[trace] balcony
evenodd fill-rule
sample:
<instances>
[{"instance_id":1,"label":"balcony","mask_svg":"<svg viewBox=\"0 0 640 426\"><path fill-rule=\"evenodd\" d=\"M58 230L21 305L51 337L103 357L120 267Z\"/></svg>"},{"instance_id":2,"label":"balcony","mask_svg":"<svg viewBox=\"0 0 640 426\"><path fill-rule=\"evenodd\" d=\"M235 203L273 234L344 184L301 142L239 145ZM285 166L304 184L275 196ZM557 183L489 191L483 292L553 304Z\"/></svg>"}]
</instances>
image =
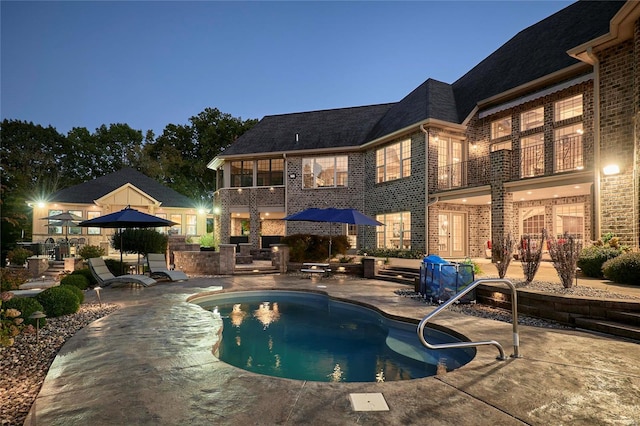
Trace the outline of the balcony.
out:
<instances>
[{"instance_id":1,"label":"balcony","mask_svg":"<svg viewBox=\"0 0 640 426\"><path fill-rule=\"evenodd\" d=\"M523 148L521 148L520 155L520 176L521 178L540 176L544 175L545 170L544 157L544 143L539 143L534 145Z\"/></svg>"},{"instance_id":2,"label":"balcony","mask_svg":"<svg viewBox=\"0 0 640 426\"><path fill-rule=\"evenodd\" d=\"M437 190L439 191L466 187L472 187L490 184L490 160L488 156L471 159L467 161L459 162L439 167L438 168Z\"/></svg>"}]
</instances>

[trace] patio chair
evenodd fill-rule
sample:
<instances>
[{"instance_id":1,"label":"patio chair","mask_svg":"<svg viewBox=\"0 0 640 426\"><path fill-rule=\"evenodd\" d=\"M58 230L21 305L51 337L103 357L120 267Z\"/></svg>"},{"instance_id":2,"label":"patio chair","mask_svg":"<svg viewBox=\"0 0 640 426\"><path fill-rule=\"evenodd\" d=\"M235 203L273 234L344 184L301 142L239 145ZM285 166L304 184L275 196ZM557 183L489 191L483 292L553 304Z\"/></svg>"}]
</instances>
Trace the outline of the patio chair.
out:
<instances>
[{"instance_id":1,"label":"patio chair","mask_svg":"<svg viewBox=\"0 0 640 426\"><path fill-rule=\"evenodd\" d=\"M167 278L171 281L181 281L188 280L188 276L182 271L168 270L166 260L164 255L160 253L149 253L146 258L149 271L151 277L158 278Z\"/></svg>"},{"instance_id":2,"label":"patio chair","mask_svg":"<svg viewBox=\"0 0 640 426\"><path fill-rule=\"evenodd\" d=\"M136 283L146 287L157 284L157 281L150 277L144 275L130 274L121 275L116 277L111 273L102 258L92 258L88 260L89 268L92 274L96 279L99 285L102 287L108 286L114 284Z\"/></svg>"}]
</instances>

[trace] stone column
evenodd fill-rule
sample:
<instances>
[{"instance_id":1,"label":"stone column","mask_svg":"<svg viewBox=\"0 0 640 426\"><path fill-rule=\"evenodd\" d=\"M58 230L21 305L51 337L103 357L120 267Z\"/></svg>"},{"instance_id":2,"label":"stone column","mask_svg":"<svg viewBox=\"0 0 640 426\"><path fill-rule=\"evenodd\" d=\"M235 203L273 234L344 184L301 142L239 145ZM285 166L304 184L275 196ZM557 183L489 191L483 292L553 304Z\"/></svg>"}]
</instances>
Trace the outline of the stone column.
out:
<instances>
[{"instance_id":1,"label":"stone column","mask_svg":"<svg viewBox=\"0 0 640 426\"><path fill-rule=\"evenodd\" d=\"M235 264L236 244L219 244L220 254L220 274L225 275L233 275L235 268Z\"/></svg>"},{"instance_id":2,"label":"stone column","mask_svg":"<svg viewBox=\"0 0 640 426\"><path fill-rule=\"evenodd\" d=\"M290 248L284 244L271 244L271 249L272 265L278 268L281 273L286 273L289 260L289 252Z\"/></svg>"},{"instance_id":3,"label":"stone column","mask_svg":"<svg viewBox=\"0 0 640 426\"><path fill-rule=\"evenodd\" d=\"M42 255L44 256L33 256L28 258L27 261L28 266L28 270L32 278L36 278L41 277L44 272L49 268L49 257Z\"/></svg>"},{"instance_id":4,"label":"stone column","mask_svg":"<svg viewBox=\"0 0 640 426\"><path fill-rule=\"evenodd\" d=\"M510 233L515 241L516 237L513 232L513 194L507 191L504 183L510 180L512 151L508 150L501 150L490 153L491 169L491 240L495 242L500 240Z\"/></svg>"},{"instance_id":5,"label":"stone column","mask_svg":"<svg viewBox=\"0 0 640 426\"><path fill-rule=\"evenodd\" d=\"M366 258L362 258L363 268L363 277L366 278L373 278L376 276L377 272L377 262L375 258L371 257L364 257Z\"/></svg>"}]
</instances>

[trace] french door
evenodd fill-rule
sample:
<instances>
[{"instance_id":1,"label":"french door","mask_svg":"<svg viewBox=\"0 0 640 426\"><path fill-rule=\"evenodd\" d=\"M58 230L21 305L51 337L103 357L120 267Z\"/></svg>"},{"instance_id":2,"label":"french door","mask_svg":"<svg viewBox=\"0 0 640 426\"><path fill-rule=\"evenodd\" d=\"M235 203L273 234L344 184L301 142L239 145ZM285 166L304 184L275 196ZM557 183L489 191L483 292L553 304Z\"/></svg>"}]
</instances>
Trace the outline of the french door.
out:
<instances>
[{"instance_id":1,"label":"french door","mask_svg":"<svg viewBox=\"0 0 640 426\"><path fill-rule=\"evenodd\" d=\"M438 253L440 257L449 258L460 258L467 256L467 217L466 213L460 212L448 212L444 211L439 213L438 228Z\"/></svg>"}]
</instances>

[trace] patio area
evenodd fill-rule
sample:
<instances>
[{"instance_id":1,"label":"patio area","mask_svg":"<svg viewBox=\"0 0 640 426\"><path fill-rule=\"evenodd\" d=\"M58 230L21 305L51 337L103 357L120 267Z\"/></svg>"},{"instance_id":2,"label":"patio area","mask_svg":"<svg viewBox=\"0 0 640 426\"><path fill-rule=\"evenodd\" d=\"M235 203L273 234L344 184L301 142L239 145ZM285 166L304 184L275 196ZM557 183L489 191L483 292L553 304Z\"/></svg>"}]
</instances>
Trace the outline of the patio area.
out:
<instances>
[{"instance_id":1,"label":"patio area","mask_svg":"<svg viewBox=\"0 0 640 426\"><path fill-rule=\"evenodd\" d=\"M358 279L306 279L293 275L282 275L191 278L188 282L172 283L164 282L152 288L106 288L101 293L102 302L119 304L120 309L80 331L65 344L52 365L46 380L25 424L67 425L78 424L118 425L123 424L227 424L306 424L315 425L374 424L484 425L615 424L633 425L640 423L640 345L636 342L574 330L562 330L520 326L520 358L498 361L496 348L480 347L475 359L462 368L437 376L407 381L379 383L324 383L287 380L253 374L225 364L212 355L213 330L210 313L186 301L189 296L223 287L223 291L266 289L301 289L327 292L331 296L348 299L378 307L388 314L420 319L434 308L393 292L407 286L382 281ZM475 341L496 339L509 355L513 352L511 324L444 311L434 322L452 329ZM350 393L382 393L390 411L353 411L349 398ZM96 301L93 292L87 292L87 302Z\"/></svg>"}]
</instances>

